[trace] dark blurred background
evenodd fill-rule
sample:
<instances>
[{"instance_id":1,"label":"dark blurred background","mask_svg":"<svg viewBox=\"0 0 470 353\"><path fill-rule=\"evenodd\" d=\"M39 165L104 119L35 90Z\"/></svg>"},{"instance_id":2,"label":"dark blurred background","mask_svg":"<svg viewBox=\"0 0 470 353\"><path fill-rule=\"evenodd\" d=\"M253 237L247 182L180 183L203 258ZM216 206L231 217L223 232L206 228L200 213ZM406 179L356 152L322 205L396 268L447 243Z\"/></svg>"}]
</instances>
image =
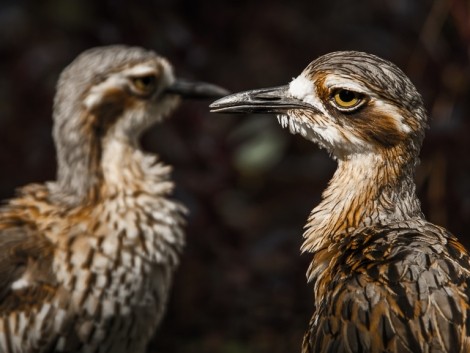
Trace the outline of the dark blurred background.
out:
<instances>
[{"instance_id":1,"label":"dark blurred background","mask_svg":"<svg viewBox=\"0 0 470 353\"><path fill-rule=\"evenodd\" d=\"M77 54L89 47L115 43L138 45L153 49L171 60L179 77L204 80L222 85L233 91L284 84L299 74L312 59L329 51L350 49L367 51L393 61L407 73L423 95L431 120L416 177L419 195L428 219L452 230L469 248L470 244L470 2L462 0L425 0L421 1L395 0L281 2L273 0L249 1L133 1L57 0L41 1L1 0L0 12L0 199L11 197L15 188L27 183L50 180L55 177L55 153L51 135L51 108L55 83L60 72ZM310 256L300 254L303 226L310 211L319 201L321 193L335 169L335 163L314 145L281 129L273 116L234 117L208 114L207 102L184 102L172 120L147 132L142 141L146 149L160 154L163 160L175 166L174 177L178 185L175 197L189 206L188 245L177 276L167 315L148 351L155 352L242 353L261 352L297 352L311 313L311 289L304 279Z\"/></svg>"}]
</instances>

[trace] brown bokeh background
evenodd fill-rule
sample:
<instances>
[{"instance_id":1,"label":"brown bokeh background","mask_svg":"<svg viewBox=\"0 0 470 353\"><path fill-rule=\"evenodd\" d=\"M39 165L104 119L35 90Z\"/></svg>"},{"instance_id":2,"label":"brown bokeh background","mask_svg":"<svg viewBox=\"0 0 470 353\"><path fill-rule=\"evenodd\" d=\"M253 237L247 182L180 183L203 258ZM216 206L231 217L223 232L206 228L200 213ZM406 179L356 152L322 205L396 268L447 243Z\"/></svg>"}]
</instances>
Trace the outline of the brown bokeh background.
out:
<instances>
[{"instance_id":1,"label":"brown bokeh background","mask_svg":"<svg viewBox=\"0 0 470 353\"><path fill-rule=\"evenodd\" d=\"M190 79L201 79L222 85L233 91L284 84L300 73L313 58L330 51L350 49L368 51L393 61L407 73L423 95L431 119L416 179L424 211L430 220L446 227L470 246L470 4L467 0L400 0L351 2L346 0L283 2L277 0L231 1L109 0L105 1L83 0L2 0L0 9L0 198L12 197L14 188L29 183L53 179L55 175L55 153L51 135L51 107L57 75L78 53L92 46L119 43L138 45L153 49L170 59L178 76ZM300 254L302 228L310 211L318 202L335 166L326 153L310 143L281 129L273 116L234 117L208 114L207 102L185 102L170 121L149 131L144 137L143 144L147 150L159 153L164 161L174 165L174 178L178 185L175 197L187 204L191 212L187 228L188 245L177 276L166 318L150 347L149 352L208 353L297 352L311 312L311 289L304 280L309 256Z\"/></svg>"}]
</instances>

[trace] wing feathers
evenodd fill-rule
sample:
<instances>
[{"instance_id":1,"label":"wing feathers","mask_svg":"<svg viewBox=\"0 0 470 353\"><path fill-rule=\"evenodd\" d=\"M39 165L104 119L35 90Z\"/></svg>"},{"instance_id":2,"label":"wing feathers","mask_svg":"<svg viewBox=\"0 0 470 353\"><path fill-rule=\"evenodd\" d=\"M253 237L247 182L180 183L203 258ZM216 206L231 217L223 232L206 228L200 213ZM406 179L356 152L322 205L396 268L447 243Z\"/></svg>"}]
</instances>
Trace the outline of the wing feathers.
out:
<instances>
[{"instance_id":1,"label":"wing feathers","mask_svg":"<svg viewBox=\"0 0 470 353\"><path fill-rule=\"evenodd\" d=\"M470 303L470 265L469 256L461 245L449 234L439 227L424 226L421 233L403 230L365 234L361 241L360 234L353 240L345 240L337 250L339 254L331 262L322 279L318 288L316 305L318 309L314 314L304 340L303 353L324 352L348 353L357 352L423 353L433 352L464 353L470 345Z\"/></svg>"},{"instance_id":2,"label":"wing feathers","mask_svg":"<svg viewBox=\"0 0 470 353\"><path fill-rule=\"evenodd\" d=\"M23 304L32 305L36 299L39 300L44 295L46 291L50 291L55 282L51 269L52 265L53 247L51 243L45 238L36 234L32 229L25 227L6 228L0 231L0 314L8 311L15 307L21 307Z\"/></svg>"}]
</instances>

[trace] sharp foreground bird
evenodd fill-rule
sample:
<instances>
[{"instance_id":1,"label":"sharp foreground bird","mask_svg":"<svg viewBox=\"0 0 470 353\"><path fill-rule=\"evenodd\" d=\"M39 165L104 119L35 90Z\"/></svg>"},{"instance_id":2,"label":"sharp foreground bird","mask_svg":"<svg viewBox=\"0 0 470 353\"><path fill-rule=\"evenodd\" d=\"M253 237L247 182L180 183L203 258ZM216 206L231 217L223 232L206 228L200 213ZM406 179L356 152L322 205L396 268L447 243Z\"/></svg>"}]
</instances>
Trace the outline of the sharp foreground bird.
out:
<instances>
[{"instance_id":1,"label":"sharp foreground bird","mask_svg":"<svg viewBox=\"0 0 470 353\"><path fill-rule=\"evenodd\" d=\"M455 237L443 228L426 221L415 193L414 173L427 122L427 117L420 94L401 70L391 63L372 55L359 52L333 52L315 60L287 86L242 92L220 99L211 105L212 111L226 113L277 113L281 125L327 149L338 162L338 167L319 205L312 210L304 235L303 250L312 254L313 258L307 276L314 289L314 312L303 342L303 353L349 352L368 353L390 352L405 353L470 352L470 266L468 253Z\"/></svg>"},{"instance_id":2,"label":"sharp foreground bird","mask_svg":"<svg viewBox=\"0 0 470 353\"><path fill-rule=\"evenodd\" d=\"M219 97L228 92L212 85L175 80L170 63L155 53L136 47L112 46L91 49L78 56L61 74L54 103L54 138L57 150L58 173L56 181L22 187L18 195L0 208L0 353L64 352L143 352L163 314L172 279L184 242L183 230L185 207L168 198L173 189L169 167L160 162L157 156L144 153L139 147L138 136L154 123L160 122L178 105L178 96Z\"/></svg>"}]
</instances>

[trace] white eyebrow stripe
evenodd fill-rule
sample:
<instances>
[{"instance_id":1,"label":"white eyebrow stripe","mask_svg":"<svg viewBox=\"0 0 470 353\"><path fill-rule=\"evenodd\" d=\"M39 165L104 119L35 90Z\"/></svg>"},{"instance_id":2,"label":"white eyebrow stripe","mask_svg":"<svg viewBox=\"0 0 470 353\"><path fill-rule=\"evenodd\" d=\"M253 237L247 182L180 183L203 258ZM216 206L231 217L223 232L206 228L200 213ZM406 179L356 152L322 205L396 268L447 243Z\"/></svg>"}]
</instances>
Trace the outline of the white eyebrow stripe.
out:
<instances>
[{"instance_id":1,"label":"white eyebrow stripe","mask_svg":"<svg viewBox=\"0 0 470 353\"><path fill-rule=\"evenodd\" d=\"M342 76L331 74L325 79L325 84L327 88L332 89L344 89L349 90L360 93L366 94L372 96L373 94L368 88L362 85L356 81L351 80Z\"/></svg>"},{"instance_id":2,"label":"white eyebrow stripe","mask_svg":"<svg viewBox=\"0 0 470 353\"><path fill-rule=\"evenodd\" d=\"M137 66L136 66L124 71L124 75L135 76L155 75L157 73L157 69L153 66L149 66L148 64L142 64Z\"/></svg>"}]
</instances>

